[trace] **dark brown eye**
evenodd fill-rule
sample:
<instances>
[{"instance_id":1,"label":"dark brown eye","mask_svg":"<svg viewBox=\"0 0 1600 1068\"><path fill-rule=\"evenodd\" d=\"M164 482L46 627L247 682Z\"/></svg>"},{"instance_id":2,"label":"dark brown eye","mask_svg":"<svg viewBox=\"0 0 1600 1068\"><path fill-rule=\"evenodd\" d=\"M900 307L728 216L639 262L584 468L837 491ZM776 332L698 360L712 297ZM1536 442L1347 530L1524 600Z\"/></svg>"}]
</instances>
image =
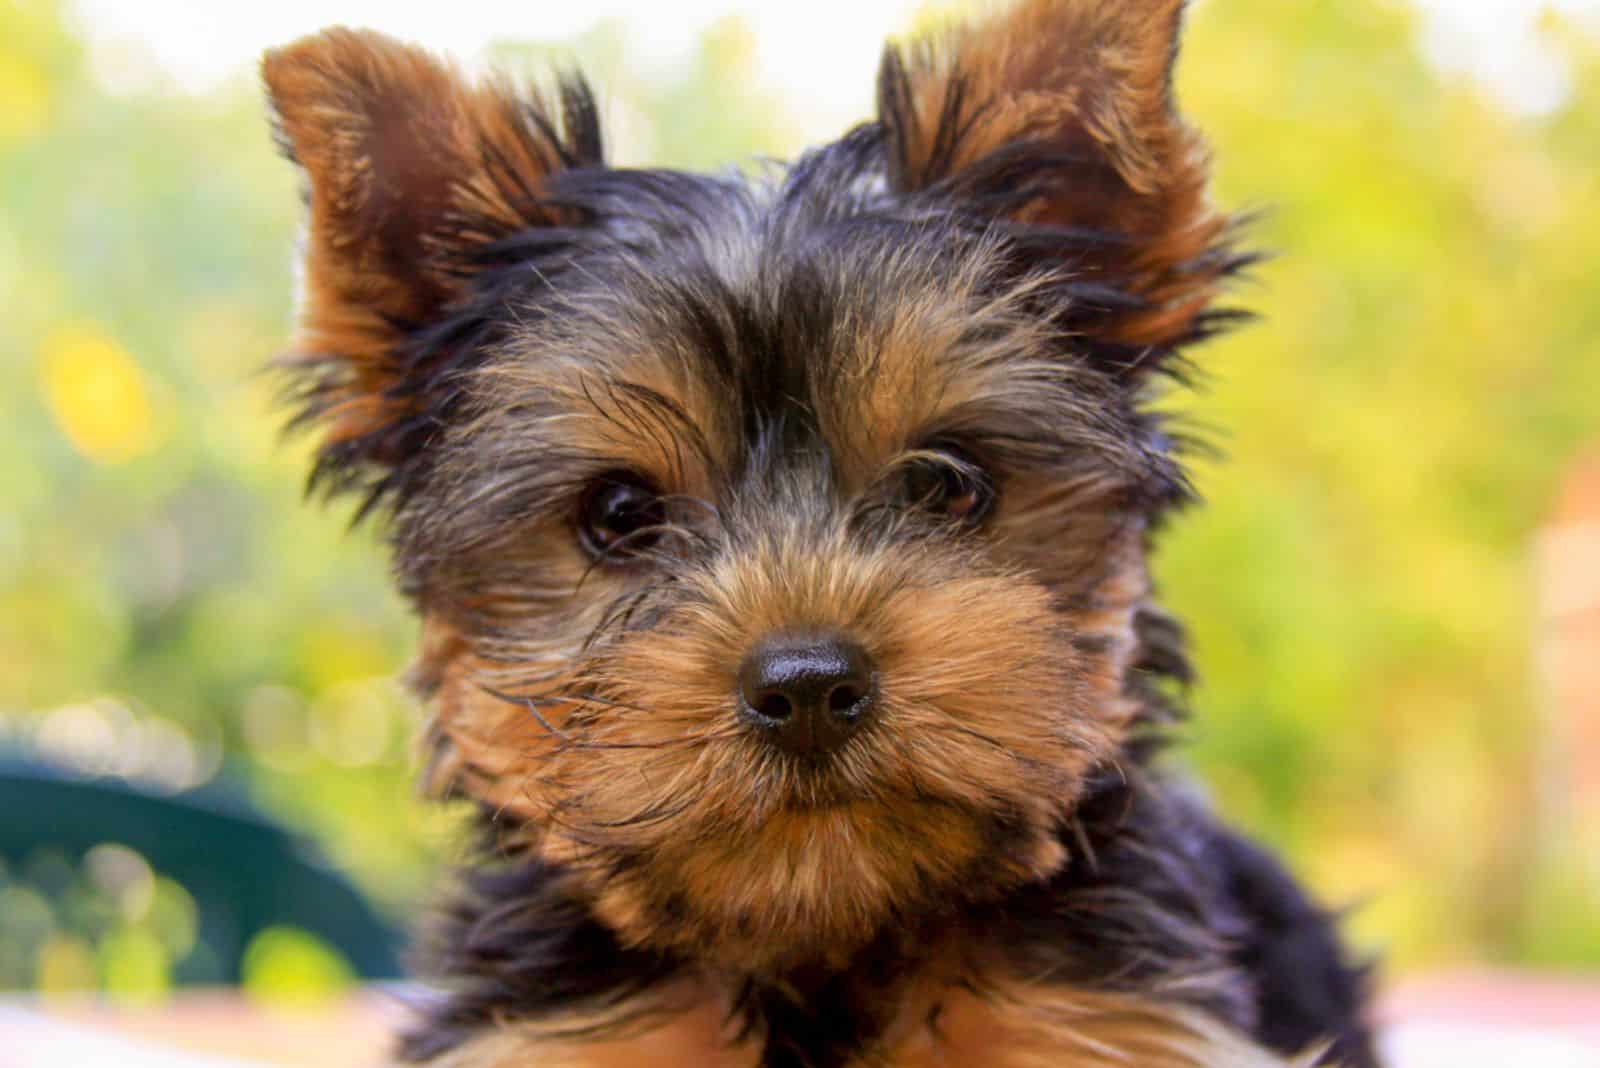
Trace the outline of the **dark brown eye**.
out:
<instances>
[{"instance_id":1,"label":"dark brown eye","mask_svg":"<svg viewBox=\"0 0 1600 1068\"><path fill-rule=\"evenodd\" d=\"M993 508L996 495L993 483L987 472L965 451L954 447L939 447L928 450L929 455L917 459L908 467L906 485L908 501L914 506L964 524L975 525L983 520Z\"/></svg>"},{"instance_id":2,"label":"dark brown eye","mask_svg":"<svg viewBox=\"0 0 1600 1068\"><path fill-rule=\"evenodd\" d=\"M579 540L587 551L597 559L619 562L654 545L659 540L659 529L665 521L665 508L659 492L643 477L630 472L618 471L600 476L591 481L580 498L577 522Z\"/></svg>"}]
</instances>

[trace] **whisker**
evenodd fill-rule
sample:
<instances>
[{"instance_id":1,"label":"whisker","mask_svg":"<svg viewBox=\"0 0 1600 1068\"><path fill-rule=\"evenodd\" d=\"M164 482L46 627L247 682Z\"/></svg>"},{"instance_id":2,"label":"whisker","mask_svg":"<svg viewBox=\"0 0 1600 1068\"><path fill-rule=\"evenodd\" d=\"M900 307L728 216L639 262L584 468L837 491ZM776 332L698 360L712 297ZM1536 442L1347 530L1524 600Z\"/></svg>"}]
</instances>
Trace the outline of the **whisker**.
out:
<instances>
[{"instance_id":1,"label":"whisker","mask_svg":"<svg viewBox=\"0 0 1600 1068\"><path fill-rule=\"evenodd\" d=\"M507 694L479 681L478 686L480 690L497 699L525 707L545 731L565 743L570 743L570 738L562 731L547 720L539 708L538 702L532 698Z\"/></svg>"}]
</instances>

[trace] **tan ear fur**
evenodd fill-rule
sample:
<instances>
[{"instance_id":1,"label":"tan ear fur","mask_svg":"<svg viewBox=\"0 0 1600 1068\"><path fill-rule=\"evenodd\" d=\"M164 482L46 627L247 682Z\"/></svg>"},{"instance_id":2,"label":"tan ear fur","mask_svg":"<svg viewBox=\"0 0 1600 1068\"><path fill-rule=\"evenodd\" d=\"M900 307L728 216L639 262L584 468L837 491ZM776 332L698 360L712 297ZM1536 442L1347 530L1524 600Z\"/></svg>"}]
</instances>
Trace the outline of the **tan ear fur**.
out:
<instances>
[{"instance_id":1,"label":"tan ear fur","mask_svg":"<svg viewBox=\"0 0 1600 1068\"><path fill-rule=\"evenodd\" d=\"M1134 297L1137 304L1099 324L1108 341L1135 348L1177 345L1207 331L1204 311L1221 278L1245 262L1229 248L1230 219L1214 210L1206 195L1208 159L1204 143L1175 111L1171 78L1184 0L1021 0L1003 12L887 51L879 79L880 114L889 137L891 181L904 192L940 191L983 197L1014 222L1072 228L1104 239L1065 266Z\"/></svg>"},{"instance_id":2,"label":"tan ear fur","mask_svg":"<svg viewBox=\"0 0 1600 1068\"><path fill-rule=\"evenodd\" d=\"M539 199L546 178L564 167L601 164L601 148L590 97L580 81L563 84L559 123L537 97L517 95L505 82L473 83L429 53L374 32L336 27L267 53L261 66L282 149L305 172L309 209L299 330L289 362L302 370L304 414L327 425L327 448L363 443L348 460L397 463L403 436L384 432L417 415L427 392L396 348L406 331L462 295L478 266L474 254L500 237L556 221Z\"/></svg>"}]
</instances>

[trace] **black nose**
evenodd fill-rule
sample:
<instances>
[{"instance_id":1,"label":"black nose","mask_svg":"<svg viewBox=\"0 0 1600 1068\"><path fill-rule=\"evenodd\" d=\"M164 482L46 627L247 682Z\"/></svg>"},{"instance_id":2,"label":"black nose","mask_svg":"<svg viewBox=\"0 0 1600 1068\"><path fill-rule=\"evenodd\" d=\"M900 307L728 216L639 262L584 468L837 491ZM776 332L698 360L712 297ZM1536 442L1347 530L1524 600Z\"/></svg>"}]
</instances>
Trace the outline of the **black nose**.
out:
<instances>
[{"instance_id":1,"label":"black nose","mask_svg":"<svg viewBox=\"0 0 1600 1068\"><path fill-rule=\"evenodd\" d=\"M777 745L795 754L820 754L839 748L864 721L872 709L876 689L872 662L861 645L840 636L794 635L771 637L746 656L739 673L739 715Z\"/></svg>"}]
</instances>

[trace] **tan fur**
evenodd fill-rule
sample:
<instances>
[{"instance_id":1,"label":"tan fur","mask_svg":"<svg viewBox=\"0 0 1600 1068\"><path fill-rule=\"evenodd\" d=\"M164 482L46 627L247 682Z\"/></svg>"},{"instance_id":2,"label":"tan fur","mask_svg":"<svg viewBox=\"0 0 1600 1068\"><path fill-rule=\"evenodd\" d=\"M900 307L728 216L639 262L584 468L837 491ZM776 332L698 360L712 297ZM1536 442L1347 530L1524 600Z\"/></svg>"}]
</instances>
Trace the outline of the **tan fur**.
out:
<instances>
[{"instance_id":1,"label":"tan fur","mask_svg":"<svg viewBox=\"0 0 1600 1068\"><path fill-rule=\"evenodd\" d=\"M864 548L837 515L830 530L790 528L775 515L760 543L692 576L689 604L647 630L585 652L581 644L635 576L592 568L575 543L568 516L515 528L515 538L489 547L498 565L517 562L539 585L501 591L469 565L462 589L427 601L422 677L436 704L431 785L456 787L529 820L544 855L589 872L597 909L632 944L673 946L752 965L778 962L795 946L825 944L842 959L917 888L963 880L985 849L980 813L1016 815L1030 834L980 878L994 892L1056 870L1065 859L1054 830L1067 819L1085 769L1114 755L1134 711L1121 686L1135 644L1131 621L1148 590L1140 551L1143 532L1115 508L1116 470L1087 461L1081 475L1008 478L992 531L1008 568L972 574L972 562L954 549ZM978 300L976 276L907 281L906 289L937 295L841 322L835 355L844 373L815 404L836 457L841 495L866 497L946 419L979 406L999 413L1026 399L1018 391L1062 388L1060 364L1049 362L1013 291ZM479 374L481 437L515 441L526 434L508 415L536 403L556 412L563 445L644 474L668 494L705 498L719 467L734 464L739 440L713 385L687 376L697 364L650 349L645 329L609 335L603 351L555 318L537 360L507 360ZM882 728L863 735L827 780L799 779L735 720L733 682L743 655L767 634L791 629L839 630L858 638L880 667ZM658 429L605 402L620 383L666 396L689 424ZM620 848L646 859L617 874L603 861ZM1067 635L1105 638L1104 653L1077 653ZM462 485L497 485L483 473L462 472Z\"/></svg>"},{"instance_id":2,"label":"tan fur","mask_svg":"<svg viewBox=\"0 0 1600 1068\"><path fill-rule=\"evenodd\" d=\"M1174 112L1169 71L1183 6L1182 0L1130 4L1124 0L1021 0L1005 12L911 44L905 62L915 126L903 132L904 183L919 189L1009 144L1028 141L1047 149L1103 159L1110 172L1103 174L1081 167L1063 175L1055 193L1030 203L1023 214L1027 220L1114 230L1139 238L1133 258L1105 265L1118 273L1127 273L1136 293L1151 302L1149 310L1125 317L1116 327L1116 339L1134 345L1158 345L1181 336L1215 293L1220 273L1194 263L1225 233L1228 220L1213 209L1206 196L1208 158L1202 139ZM935 134L957 91L966 95L959 112L963 133L944 155Z\"/></svg>"},{"instance_id":3,"label":"tan fur","mask_svg":"<svg viewBox=\"0 0 1600 1068\"><path fill-rule=\"evenodd\" d=\"M1314 1055L1288 1059L1265 1050L1200 1014L1126 995L1013 984L984 994L958 993L943 1002L932 1026L918 1031L894 1050L883 1068L1151 1068L1310 1068Z\"/></svg>"},{"instance_id":4,"label":"tan fur","mask_svg":"<svg viewBox=\"0 0 1600 1068\"><path fill-rule=\"evenodd\" d=\"M935 276L927 266L895 261L859 267L879 277L893 277L910 297L895 304L860 310L856 318L839 323L830 357L840 368L829 393L812 399L825 434L839 459L839 476L846 490L859 491L956 414L978 407L1003 408L1013 399L1012 391L1049 379L1059 391L1063 376L1062 360L1045 328L1024 307L1039 283L1034 279L993 294L983 294L989 258L980 252L967 259L963 270ZM848 293L853 281L841 276L837 285Z\"/></svg>"},{"instance_id":5,"label":"tan fur","mask_svg":"<svg viewBox=\"0 0 1600 1068\"><path fill-rule=\"evenodd\" d=\"M979 993L936 986L909 998L880 1046L851 1062L850 1068L1311 1068L1317 1051L1289 1058L1264 1050L1200 1014L1127 995L1013 983ZM507 1024L431 1063L438 1068L757 1068L760 1053L754 1043L734 1041L714 998L664 1017L644 1018L618 1036L595 1042L563 1038L538 1025Z\"/></svg>"},{"instance_id":6,"label":"tan fur","mask_svg":"<svg viewBox=\"0 0 1600 1068\"><path fill-rule=\"evenodd\" d=\"M483 686L493 669L452 640L433 643L454 659L427 669L438 680L438 719L460 750L455 758L471 791L542 826L546 854L584 870L593 846L638 851L646 863L624 874L597 869L592 887L601 915L632 943L674 945L746 964L781 959L791 946L825 944L845 956L923 885L947 885L964 875L984 846L977 814L1006 808L1034 829L1031 843L983 871L994 891L1052 872L1064 859L1053 832L1068 812L1083 770L1112 753L1125 725L1098 717L1119 684L1118 665L1088 663L1056 637L1060 623L1047 591L1011 574L936 581L937 562L906 561L904 552L864 555L843 538L824 545L778 539L752 557L733 559L703 581L698 603L648 631L629 635L587 669L589 684L603 687L601 706L558 697L538 703L539 717ZM732 681L745 649L773 630L810 627L843 629L865 643L879 665L883 728L858 739L826 780L795 779L732 717ZM654 909L666 891L689 901L687 917L665 924Z\"/></svg>"},{"instance_id":7,"label":"tan fur","mask_svg":"<svg viewBox=\"0 0 1600 1068\"><path fill-rule=\"evenodd\" d=\"M541 590L498 591L469 566L467 587L427 614L422 676L435 700L433 787L455 786L530 821L528 837L549 857L587 873L597 912L630 944L672 947L746 966L776 966L801 946L825 945L842 961L896 909L931 887L954 885L986 859L980 882L994 892L1055 871L1066 859L1055 831L1067 820L1085 770L1117 752L1135 709L1121 691L1135 643L1132 618L1147 594L1141 530L1109 505L1118 484L1107 468L1088 465L1081 476L1008 479L993 526L1000 557L1014 567L975 572L954 548L863 547L838 515L828 531L790 526L774 515L760 542L687 579L686 604L647 629L585 651L581 644L633 577L588 567L564 516L492 548L498 563L525 559ZM838 360L863 372L843 379L837 403L817 403L842 463L840 492L867 494L947 414L982 403L1004 411L1035 341L1003 296L974 311L969 280L946 279L947 304L896 308L886 323L845 323ZM601 413L582 380L590 360L512 361L482 377L487 421L533 397L562 411L561 430L579 448L650 476L666 493L701 497L735 440L713 390L624 336L601 363L609 380L642 385L671 398L707 445L703 454L631 424L627 412ZM799 778L734 717L734 677L747 650L775 631L841 630L862 643L879 668L880 722L842 753L827 778ZM987 855L982 820L997 811L1019 820L1028 832L1003 859ZM1104 652L1079 653L1068 636L1104 638ZM606 862L620 850L641 858L619 873ZM987 347L967 341L961 322L977 325ZM495 436L516 437L516 427L494 423ZM858 386L866 412L848 406Z\"/></svg>"},{"instance_id":8,"label":"tan fur","mask_svg":"<svg viewBox=\"0 0 1600 1068\"><path fill-rule=\"evenodd\" d=\"M699 380L684 370L694 361L673 359L673 353L658 351L663 339L642 328L636 334L612 333L600 339L565 337L562 322L553 320L542 334L515 340L510 358L481 369L473 380L481 421L472 431L482 434L517 433L504 412L530 400L561 412L560 438L564 445L614 467L646 474L665 492L696 497L708 497L716 469L732 463L739 447L738 430L712 384ZM689 426L654 422L655 412L627 403L629 392L654 394L693 419Z\"/></svg>"},{"instance_id":9,"label":"tan fur","mask_svg":"<svg viewBox=\"0 0 1600 1068\"><path fill-rule=\"evenodd\" d=\"M620 1021L609 1016L586 1018L582 1015L566 1016L548 1025L510 1023L486 1030L483 1036L429 1062L429 1068L757 1068L760 1056L753 1043L741 1042L729 1026L726 1007L698 984L685 984L653 998L638 1018ZM604 1037L577 1037L583 1031L600 1032Z\"/></svg>"}]
</instances>

